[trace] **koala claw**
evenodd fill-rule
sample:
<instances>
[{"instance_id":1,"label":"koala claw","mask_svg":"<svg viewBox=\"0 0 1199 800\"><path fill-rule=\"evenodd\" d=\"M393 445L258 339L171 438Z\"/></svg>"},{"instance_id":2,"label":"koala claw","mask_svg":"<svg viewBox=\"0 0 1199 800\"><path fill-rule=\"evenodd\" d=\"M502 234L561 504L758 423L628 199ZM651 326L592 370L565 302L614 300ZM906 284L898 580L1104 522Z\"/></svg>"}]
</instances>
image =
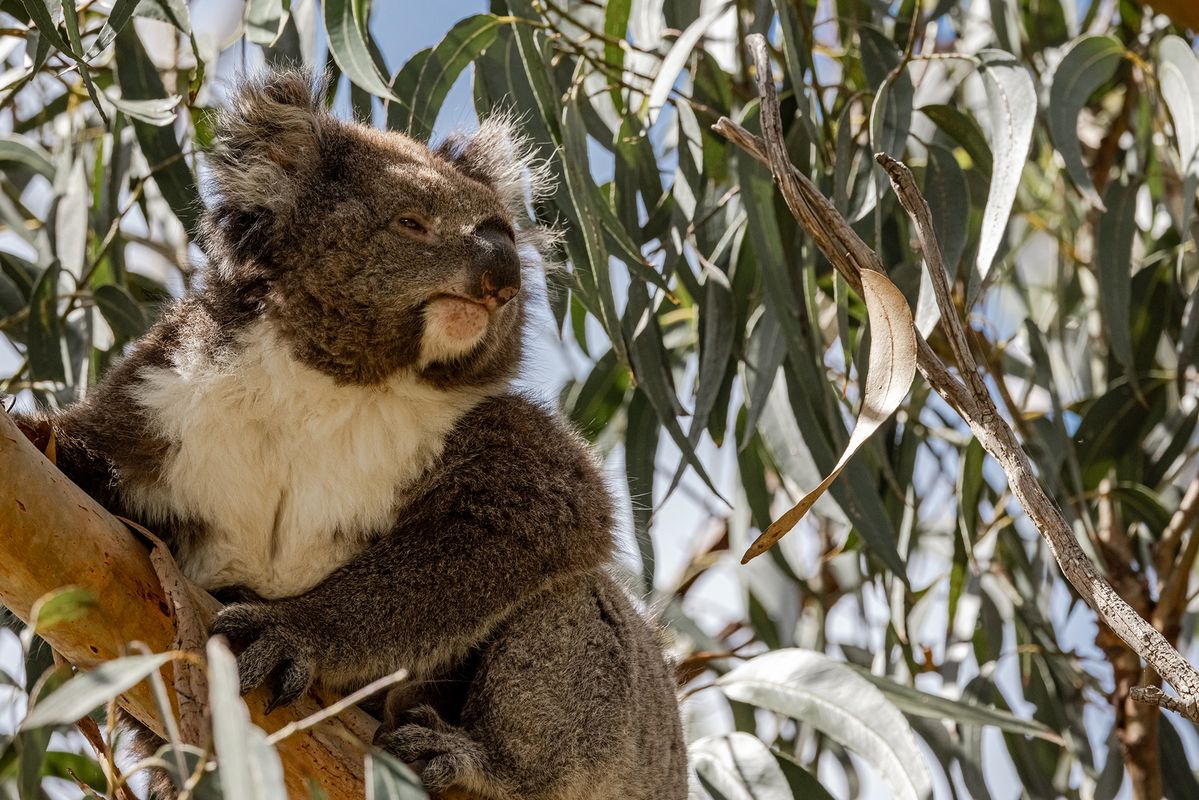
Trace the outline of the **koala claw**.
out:
<instances>
[{"instance_id":1,"label":"koala claw","mask_svg":"<svg viewBox=\"0 0 1199 800\"><path fill-rule=\"evenodd\" d=\"M278 707L289 704L301 696L311 686L313 670L310 661L296 645L295 638L287 635L274 609L266 604L236 604L225 609L218 617L210 634L224 636L235 650L240 650L237 659L241 693L246 694L268 680L271 685L271 698L266 708L268 714Z\"/></svg>"}]
</instances>

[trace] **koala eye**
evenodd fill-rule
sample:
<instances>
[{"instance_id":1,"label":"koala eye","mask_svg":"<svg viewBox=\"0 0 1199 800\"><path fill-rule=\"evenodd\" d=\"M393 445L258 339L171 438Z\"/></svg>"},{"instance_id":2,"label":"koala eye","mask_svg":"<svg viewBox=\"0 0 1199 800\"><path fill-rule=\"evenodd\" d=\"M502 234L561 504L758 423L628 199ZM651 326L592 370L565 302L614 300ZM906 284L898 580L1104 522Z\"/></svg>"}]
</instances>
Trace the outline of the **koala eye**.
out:
<instances>
[{"instance_id":1,"label":"koala eye","mask_svg":"<svg viewBox=\"0 0 1199 800\"><path fill-rule=\"evenodd\" d=\"M417 233L427 233L427 228L417 219L410 217L401 217L396 220L396 224L402 227L413 231Z\"/></svg>"}]
</instances>

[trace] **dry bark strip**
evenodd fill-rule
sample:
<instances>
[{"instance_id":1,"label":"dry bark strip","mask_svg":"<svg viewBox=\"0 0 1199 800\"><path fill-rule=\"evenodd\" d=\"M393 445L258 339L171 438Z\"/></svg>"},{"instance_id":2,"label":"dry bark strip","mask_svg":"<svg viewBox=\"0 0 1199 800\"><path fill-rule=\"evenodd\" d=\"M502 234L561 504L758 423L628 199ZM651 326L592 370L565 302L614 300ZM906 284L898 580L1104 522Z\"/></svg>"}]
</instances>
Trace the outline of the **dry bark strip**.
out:
<instances>
[{"instance_id":1,"label":"dry bark strip","mask_svg":"<svg viewBox=\"0 0 1199 800\"><path fill-rule=\"evenodd\" d=\"M922 252L927 260L946 334L965 383L955 378L919 334L916 365L934 390L960 414L982 446L997 460L1007 476L1014 495L1042 536L1067 579L1104 624L1177 690L1179 698L1172 698L1153 688L1132 690L1132 698L1172 710L1199 723L1199 673L1164 637L1121 598L1080 546L1072 529L1038 480L1033 467L1014 432L997 409L976 367L957 310L953 305L928 206L905 165L881 153L877 160L886 170L902 205L915 221ZM861 240L835 208L790 161L786 153L778 103L766 41L758 34L747 38L757 71L763 141L727 118L721 118L713 128L769 167L792 213L850 285L860 291L860 270L884 271L877 255Z\"/></svg>"},{"instance_id":2,"label":"dry bark strip","mask_svg":"<svg viewBox=\"0 0 1199 800\"><path fill-rule=\"evenodd\" d=\"M169 651L176 639L176 614L160 584L146 548L125 527L62 474L26 439L6 413L0 413L0 602L27 623L33 603L46 593L67 584L83 587L97 599L98 606L79 620L50 627L43 635L52 647L78 668L86 670L125 653L129 643L140 640L156 652ZM358 709L349 709L336 719L281 741L278 747L290 796L307 798L310 777L334 800L357 800L364 796L363 754L377 723ZM261 690L246 697L253 723L270 733L319 711L320 705L310 697L265 716L266 692ZM148 683L143 682L118 699L122 708L161 736L164 730Z\"/></svg>"}]
</instances>

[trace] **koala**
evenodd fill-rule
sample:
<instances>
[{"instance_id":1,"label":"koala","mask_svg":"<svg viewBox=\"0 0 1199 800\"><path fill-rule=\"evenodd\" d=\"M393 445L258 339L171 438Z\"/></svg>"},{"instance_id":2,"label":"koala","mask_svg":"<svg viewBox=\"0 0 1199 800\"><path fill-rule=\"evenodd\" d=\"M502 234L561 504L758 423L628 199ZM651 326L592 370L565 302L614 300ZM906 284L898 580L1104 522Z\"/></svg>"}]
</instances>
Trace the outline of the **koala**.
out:
<instances>
[{"instance_id":1,"label":"koala","mask_svg":"<svg viewBox=\"0 0 1199 800\"><path fill-rule=\"evenodd\" d=\"M530 165L508 122L487 120L474 135L453 137L434 149L405 135L335 118L327 112L320 81L301 71L278 71L245 81L219 119L201 245L207 257L199 287L175 303L84 399L52 418L59 468L106 507L145 525L167 541L185 576L219 596L240 598L221 612L213 627L236 651L243 691L270 685L273 707L293 701L315 683L345 692L403 667L412 678L389 695L376 744L418 768L430 792L455 788L491 800L681 799L687 795L686 757L673 682L657 635L608 571L614 552L614 509L597 462L580 438L551 411L510 388L520 365L530 271L538 268L545 235L522 214Z\"/></svg>"}]
</instances>

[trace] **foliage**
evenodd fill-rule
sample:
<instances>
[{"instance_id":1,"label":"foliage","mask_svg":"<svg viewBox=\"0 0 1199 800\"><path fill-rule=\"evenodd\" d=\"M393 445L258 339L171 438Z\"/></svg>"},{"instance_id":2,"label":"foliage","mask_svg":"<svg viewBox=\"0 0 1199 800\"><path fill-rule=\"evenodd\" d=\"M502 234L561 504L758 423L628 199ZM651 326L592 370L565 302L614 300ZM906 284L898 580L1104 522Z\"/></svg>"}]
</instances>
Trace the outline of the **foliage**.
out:
<instances>
[{"instance_id":1,"label":"foliage","mask_svg":"<svg viewBox=\"0 0 1199 800\"><path fill-rule=\"evenodd\" d=\"M913 166L935 215L938 237L990 386L1083 544L1130 603L1194 658L1191 575L1199 549L1189 489L1196 477L1199 244L1199 61L1183 30L1136 3L1057 0L928 1L700 0L497 0L395 71L376 46L366 2L250 0L237 33L219 44L194 35L182 0L116 0L111 7L5 0L0 195L0 332L20 358L2 388L53 408L75 399L190 280L204 163L227 52L274 62L304 59L338 77L333 103L426 137L451 87L468 66L478 113L516 112L559 186L533 213L563 229L566 270L551 274L550 308L568 349L588 366L561 391L564 410L623 469L633 504L635 582L674 631L698 781L716 798L775 798L866 793L985 797L1020 784L1029 796L1114 797L1124 782L1136 796L1199 797L1179 722L1127 702L1129 686L1153 681L1071 592L997 470L944 403L918 378L906 400L848 464L810 514L764 558L735 567L748 543L835 467L862 397L871 338L865 306L801 232L762 168L709 129L721 114L756 129L757 97L741 38L767 33L778 65L789 154L879 253L934 349L945 350L926 269L910 245L914 233L871 155L881 149ZM42 732L22 729L0 755L1 792L35 792L38 774L62 774ZM405 796L403 778L378 776L374 796Z\"/></svg>"}]
</instances>

